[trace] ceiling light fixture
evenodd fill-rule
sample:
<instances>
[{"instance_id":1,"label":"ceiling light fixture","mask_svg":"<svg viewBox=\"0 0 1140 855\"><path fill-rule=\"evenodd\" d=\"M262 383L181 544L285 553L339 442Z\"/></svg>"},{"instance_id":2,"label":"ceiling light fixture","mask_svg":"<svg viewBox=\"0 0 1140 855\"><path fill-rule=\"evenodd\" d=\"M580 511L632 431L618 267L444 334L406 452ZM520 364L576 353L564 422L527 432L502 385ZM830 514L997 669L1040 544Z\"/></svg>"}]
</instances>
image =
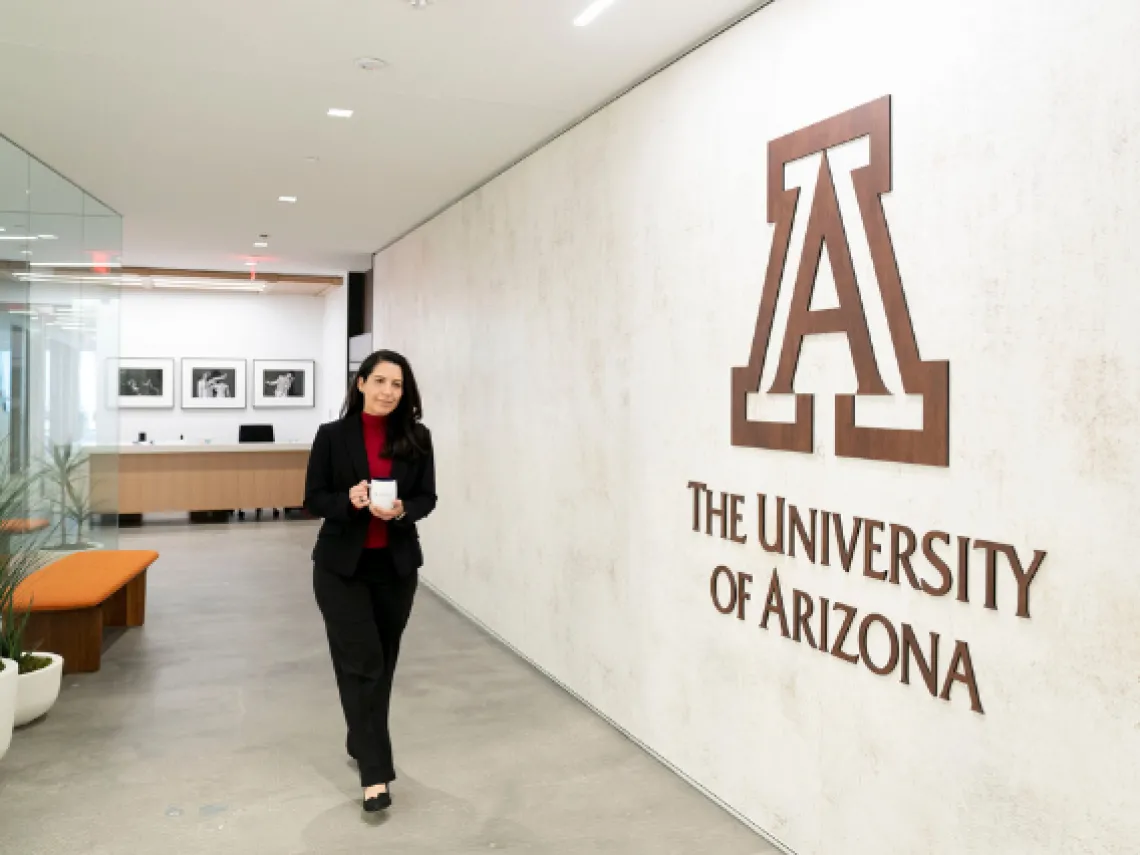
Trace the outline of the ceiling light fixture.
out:
<instances>
[{"instance_id":1,"label":"ceiling light fixture","mask_svg":"<svg viewBox=\"0 0 1140 855\"><path fill-rule=\"evenodd\" d=\"M356 64L359 69L366 71L376 71L381 70L387 67L388 63L379 58L373 57L361 57L356 60Z\"/></svg>"},{"instance_id":2,"label":"ceiling light fixture","mask_svg":"<svg viewBox=\"0 0 1140 855\"><path fill-rule=\"evenodd\" d=\"M584 27L589 25L614 3L614 0L594 0L574 21L574 26L580 27Z\"/></svg>"},{"instance_id":3,"label":"ceiling light fixture","mask_svg":"<svg viewBox=\"0 0 1140 855\"><path fill-rule=\"evenodd\" d=\"M257 241L252 244L256 248L268 248L268 241Z\"/></svg>"},{"instance_id":4,"label":"ceiling light fixture","mask_svg":"<svg viewBox=\"0 0 1140 855\"><path fill-rule=\"evenodd\" d=\"M297 196L279 196L279 202L285 203L292 204L297 202Z\"/></svg>"},{"instance_id":5,"label":"ceiling light fixture","mask_svg":"<svg viewBox=\"0 0 1140 855\"><path fill-rule=\"evenodd\" d=\"M154 279L151 286L156 289L186 289L216 291L261 292L265 290L267 283L251 283L247 282L240 284L206 280L164 280Z\"/></svg>"},{"instance_id":6,"label":"ceiling light fixture","mask_svg":"<svg viewBox=\"0 0 1140 855\"><path fill-rule=\"evenodd\" d=\"M55 235L49 234L42 234L37 237L42 240L56 240L59 238Z\"/></svg>"},{"instance_id":7,"label":"ceiling light fixture","mask_svg":"<svg viewBox=\"0 0 1140 855\"><path fill-rule=\"evenodd\" d=\"M33 262L32 266L63 268L97 269L108 268L118 268L122 266L120 262L107 262L86 261L82 262Z\"/></svg>"},{"instance_id":8,"label":"ceiling light fixture","mask_svg":"<svg viewBox=\"0 0 1140 855\"><path fill-rule=\"evenodd\" d=\"M327 113L327 116L339 118L349 118L353 116L354 112L352 109L338 108L330 108Z\"/></svg>"},{"instance_id":9,"label":"ceiling light fixture","mask_svg":"<svg viewBox=\"0 0 1140 855\"><path fill-rule=\"evenodd\" d=\"M430 4L430 0L408 0L409 4L412 8L417 10L424 9Z\"/></svg>"},{"instance_id":10,"label":"ceiling light fixture","mask_svg":"<svg viewBox=\"0 0 1140 855\"><path fill-rule=\"evenodd\" d=\"M253 267L257 265L259 263L256 261L246 261L244 265Z\"/></svg>"},{"instance_id":11,"label":"ceiling light fixture","mask_svg":"<svg viewBox=\"0 0 1140 855\"><path fill-rule=\"evenodd\" d=\"M3 236L0 236L0 240L7 241L33 241L39 239L35 236L13 235L7 235Z\"/></svg>"}]
</instances>

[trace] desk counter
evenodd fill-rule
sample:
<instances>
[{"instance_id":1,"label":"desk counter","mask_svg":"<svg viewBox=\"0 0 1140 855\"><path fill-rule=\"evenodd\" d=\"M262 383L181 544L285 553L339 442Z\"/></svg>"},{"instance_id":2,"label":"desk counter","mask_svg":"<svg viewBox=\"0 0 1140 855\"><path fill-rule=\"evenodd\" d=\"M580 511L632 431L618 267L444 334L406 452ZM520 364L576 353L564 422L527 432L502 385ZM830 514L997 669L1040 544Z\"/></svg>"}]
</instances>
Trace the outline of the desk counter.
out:
<instances>
[{"instance_id":1,"label":"desk counter","mask_svg":"<svg viewBox=\"0 0 1140 855\"><path fill-rule=\"evenodd\" d=\"M164 512L299 507L303 500L305 475L310 447L309 443L190 444L186 443L147 443L116 446L96 446L88 448L92 480L92 505L97 513L134 514Z\"/></svg>"},{"instance_id":2,"label":"desk counter","mask_svg":"<svg viewBox=\"0 0 1140 855\"><path fill-rule=\"evenodd\" d=\"M91 454L121 455L132 454L206 453L220 452L271 453L283 451L310 451L311 443L303 442L244 443L238 444L212 443L163 442L149 443L126 443L118 446L110 445L87 446L83 449Z\"/></svg>"}]
</instances>

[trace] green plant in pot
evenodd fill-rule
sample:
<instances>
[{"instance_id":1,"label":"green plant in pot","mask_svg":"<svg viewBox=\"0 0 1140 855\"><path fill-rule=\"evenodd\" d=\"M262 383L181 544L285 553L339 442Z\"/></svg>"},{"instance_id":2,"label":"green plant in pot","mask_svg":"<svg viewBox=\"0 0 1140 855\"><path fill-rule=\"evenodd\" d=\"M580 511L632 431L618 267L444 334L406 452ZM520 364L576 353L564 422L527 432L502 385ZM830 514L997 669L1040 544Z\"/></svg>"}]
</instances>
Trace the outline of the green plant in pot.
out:
<instances>
[{"instance_id":1,"label":"green plant in pot","mask_svg":"<svg viewBox=\"0 0 1140 855\"><path fill-rule=\"evenodd\" d=\"M21 583L43 565L45 557L42 547L45 536L41 534L3 538L3 548L0 552L0 660L7 660L4 672L15 671L15 674L0 674L0 682L6 685L0 693L0 745L6 751L12 726L20 726L46 713L58 697L62 676L62 658L55 654L27 649L35 640L27 637L30 615L30 605L17 606L16 592ZM32 482L24 472L13 473L0 450L0 527L10 531L8 524L23 520L27 515ZM6 740L4 732L6 722L10 722Z\"/></svg>"},{"instance_id":2,"label":"green plant in pot","mask_svg":"<svg viewBox=\"0 0 1140 855\"><path fill-rule=\"evenodd\" d=\"M24 535L14 540L10 537L5 538L4 547L0 552L0 657L18 663L20 673L29 673L52 664L49 658L29 654L23 647L30 612L18 610L15 605L16 590L27 577L42 566L43 560L41 553L44 536ZM26 516L31 492L31 482L24 473L11 473L5 454L0 449L0 525L19 520Z\"/></svg>"},{"instance_id":3,"label":"green plant in pot","mask_svg":"<svg viewBox=\"0 0 1140 855\"><path fill-rule=\"evenodd\" d=\"M59 541L50 548L69 550L92 548L98 545L82 540L84 528L88 527L94 516L92 506L86 454L71 445L57 445L52 447L50 454L40 467L40 473L49 486L49 496L53 508L59 516Z\"/></svg>"},{"instance_id":4,"label":"green plant in pot","mask_svg":"<svg viewBox=\"0 0 1140 855\"><path fill-rule=\"evenodd\" d=\"M40 567L38 556L24 551L15 555L0 556L0 570L0 657L17 663L19 674L33 673L52 664L52 658L27 651L25 647L25 638L30 612L16 609L15 602L15 592L19 585L29 574Z\"/></svg>"},{"instance_id":5,"label":"green plant in pot","mask_svg":"<svg viewBox=\"0 0 1140 855\"><path fill-rule=\"evenodd\" d=\"M0 700L10 710L0 710L0 718L11 721L12 727L18 727L43 716L56 703L62 683L63 661L58 654L26 649L36 640L27 638L31 605L17 606L15 593L21 582L42 565L41 552L35 542L24 541L23 545L0 556L0 659L9 662L5 670L15 670L15 694ZM0 722L0 742L3 742L3 722Z\"/></svg>"},{"instance_id":6,"label":"green plant in pot","mask_svg":"<svg viewBox=\"0 0 1140 855\"><path fill-rule=\"evenodd\" d=\"M11 525L23 518L28 502L28 483L22 474L13 474L8 463L7 443L0 450L0 523L4 535L0 542L0 604L0 758L6 753L11 742L18 698L20 660L25 658L22 641L27 622L25 618L16 616L12 596L26 572L27 551L24 547L13 549L10 533L15 530ZM19 649L17 658L11 658L9 650L13 645Z\"/></svg>"}]
</instances>

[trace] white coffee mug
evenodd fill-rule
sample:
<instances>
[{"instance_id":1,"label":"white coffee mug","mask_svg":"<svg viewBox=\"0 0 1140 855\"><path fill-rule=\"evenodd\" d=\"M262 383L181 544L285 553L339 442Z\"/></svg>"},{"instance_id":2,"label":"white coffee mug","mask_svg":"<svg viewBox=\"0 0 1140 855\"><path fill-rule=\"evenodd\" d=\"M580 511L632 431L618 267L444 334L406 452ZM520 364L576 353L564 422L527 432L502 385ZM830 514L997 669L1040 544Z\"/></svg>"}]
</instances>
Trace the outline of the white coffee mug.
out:
<instances>
[{"instance_id":1,"label":"white coffee mug","mask_svg":"<svg viewBox=\"0 0 1140 855\"><path fill-rule=\"evenodd\" d=\"M370 484L370 502L372 506L384 510L391 510L394 506L397 496L397 484L395 480L372 480Z\"/></svg>"}]
</instances>

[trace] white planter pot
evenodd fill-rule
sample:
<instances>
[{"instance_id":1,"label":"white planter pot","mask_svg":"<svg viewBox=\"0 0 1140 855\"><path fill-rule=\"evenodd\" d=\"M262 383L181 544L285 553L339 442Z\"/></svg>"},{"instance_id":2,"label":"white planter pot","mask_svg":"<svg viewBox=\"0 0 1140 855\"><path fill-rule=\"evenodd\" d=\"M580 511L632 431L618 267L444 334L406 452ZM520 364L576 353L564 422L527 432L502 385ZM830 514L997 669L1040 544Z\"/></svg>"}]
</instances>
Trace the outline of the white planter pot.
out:
<instances>
[{"instance_id":1,"label":"white planter pot","mask_svg":"<svg viewBox=\"0 0 1140 855\"><path fill-rule=\"evenodd\" d=\"M18 667L14 661L2 658L3 669L0 673L0 760L5 755L10 745L12 733L17 695Z\"/></svg>"},{"instance_id":2,"label":"white planter pot","mask_svg":"<svg viewBox=\"0 0 1140 855\"><path fill-rule=\"evenodd\" d=\"M60 692L63 670L63 658L57 654L34 652L34 656L46 657L52 660L51 665L30 673L19 675L15 709L14 726L20 727L46 714L55 703Z\"/></svg>"}]
</instances>

